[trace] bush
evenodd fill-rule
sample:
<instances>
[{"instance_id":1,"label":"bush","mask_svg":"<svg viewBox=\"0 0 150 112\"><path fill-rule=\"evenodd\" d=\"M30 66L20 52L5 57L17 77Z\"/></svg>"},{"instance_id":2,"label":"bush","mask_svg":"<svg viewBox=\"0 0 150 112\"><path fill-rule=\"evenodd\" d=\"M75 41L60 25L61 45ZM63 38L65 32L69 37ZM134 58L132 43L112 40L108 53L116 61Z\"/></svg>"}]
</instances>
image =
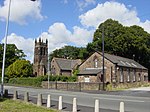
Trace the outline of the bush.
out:
<instances>
[{"instance_id":1,"label":"bush","mask_svg":"<svg viewBox=\"0 0 150 112\"><path fill-rule=\"evenodd\" d=\"M30 78L11 78L8 83L11 84L20 85L23 86L21 85L26 86L40 87L43 80L43 78L41 77L37 77L33 78L29 77Z\"/></svg>"},{"instance_id":2,"label":"bush","mask_svg":"<svg viewBox=\"0 0 150 112\"><path fill-rule=\"evenodd\" d=\"M9 79L8 77L4 77L4 83L8 83ZM0 78L0 84L1 82L1 76Z\"/></svg>"},{"instance_id":3,"label":"bush","mask_svg":"<svg viewBox=\"0 0 150 112\"><path fill-rule=\"evenodd\" d=\"M6 81L10 84L11 84L23 86L30 86L37 87L41 87L42 81L48 81L48 76L46 75L44 76L35 77L31 77L25 78L27 77L21 78L10 78L9 81ZM51 76L50 74L49 80L51 81L55 81L70 82L75 82L77 78L74 76L69 76L71 77L65 76L57 76L59 75Z\"/></svg>"}]
</instances>

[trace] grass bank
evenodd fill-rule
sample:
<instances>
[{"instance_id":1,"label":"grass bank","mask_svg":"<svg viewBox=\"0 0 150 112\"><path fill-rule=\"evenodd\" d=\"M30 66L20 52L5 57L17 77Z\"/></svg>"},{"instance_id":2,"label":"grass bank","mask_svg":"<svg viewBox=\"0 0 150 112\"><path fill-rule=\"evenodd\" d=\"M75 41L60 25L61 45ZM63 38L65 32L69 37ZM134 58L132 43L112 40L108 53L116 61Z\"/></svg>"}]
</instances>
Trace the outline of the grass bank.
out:
<instances>
[{"instance_id":1,"label":"grass bank","mask_svg":"<svg viewBox=\"0 0 150 112\"><path fill-rule=\"evenodd\" d=\"M25 103L21 101L18 100L16 101L9 99L0 99L0 112L58 112L60 111L52 110L42 107L37 107L36 105L29 103Z\"/></svg>"}]
</instances>

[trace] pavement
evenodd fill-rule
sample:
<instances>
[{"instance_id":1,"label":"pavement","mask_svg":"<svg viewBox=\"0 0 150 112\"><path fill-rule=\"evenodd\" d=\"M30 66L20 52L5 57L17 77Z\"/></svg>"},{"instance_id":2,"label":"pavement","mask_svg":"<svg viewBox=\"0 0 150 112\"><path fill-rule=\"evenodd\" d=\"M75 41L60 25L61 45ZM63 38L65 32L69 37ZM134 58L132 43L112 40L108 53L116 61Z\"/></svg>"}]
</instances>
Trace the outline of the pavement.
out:
<instances>
[{"instance_id":1,"label":"pavement","mask_svg":"<svg viewBox=\"0 0 150 112\"><path fill-rule=\"evenodd\" d=\"M134 91L150 91L150 87L139 87L137 88L131 88L127 90Z\"/></svg>"}]
</instances>

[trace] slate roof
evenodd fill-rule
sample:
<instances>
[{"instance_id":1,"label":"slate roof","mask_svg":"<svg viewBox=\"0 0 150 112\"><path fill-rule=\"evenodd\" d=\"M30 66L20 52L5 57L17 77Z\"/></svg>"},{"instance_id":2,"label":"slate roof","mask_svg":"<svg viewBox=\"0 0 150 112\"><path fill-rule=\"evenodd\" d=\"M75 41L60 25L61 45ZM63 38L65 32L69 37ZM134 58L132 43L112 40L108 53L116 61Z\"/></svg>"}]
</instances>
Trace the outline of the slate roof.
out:
<instances>
[{"instance_id":1,"label":"slate roof","mask_svg":"<svg viewBox=\"0 0 150 112\"><path fill-rule=\"evenodd\" d=\"M127 67L134 68L146 69L148 68L146 68L137 62L131 59L126 58L118 56L113 55L106 53L104 53L104 57L109 60L113 63L118 65L119 66ZM98 52L101 56L103 54L99 52Z\"/></svg>"},{"instance_id":2,"label":"slate roof","mask_svg":"<svg viewBox=\"0 0 150 112\"><path fill-rule=\"evenodd\" d=\"M87 70L83 70L78 73L78 75L96 75L102 71L103 70L97 69L85 69Z\"/></svg>"},{"instance_id":3,"label":"slate roof","mask_svg":"<svg viewBox=\"0 0 150 112\"><path fill-rule=\"evenodd\" d=\"M56 61L61 70L72 70L77 63L78 65L79 59L74 60L68 59L59 58L55 58ZM79 64L80 64L80 63L79 62Z\"/></svg>"}]
</instances>

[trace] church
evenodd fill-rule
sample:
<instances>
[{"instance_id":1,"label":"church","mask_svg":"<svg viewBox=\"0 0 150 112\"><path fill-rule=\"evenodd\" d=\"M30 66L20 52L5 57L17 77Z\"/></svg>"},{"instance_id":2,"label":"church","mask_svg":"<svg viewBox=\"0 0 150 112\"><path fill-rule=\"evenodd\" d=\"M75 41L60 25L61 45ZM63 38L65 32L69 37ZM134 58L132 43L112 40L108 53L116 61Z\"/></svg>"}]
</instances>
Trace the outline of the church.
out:
<instances>
[{"instance_id":1,"label":"church","mask_svg":"<svg viewBox=\"0 0 150 112\"><path fill-rule=\"evenodd\" d=\"M46 38L46 42L43 42L43 39L42 41L40 37L38 41L35 39L34 55L33 70L33 75L36 76L41 76L46 75L46 74L48 70L47 71L48 61L48 41Z\"/></svg>"}]
</instances>

